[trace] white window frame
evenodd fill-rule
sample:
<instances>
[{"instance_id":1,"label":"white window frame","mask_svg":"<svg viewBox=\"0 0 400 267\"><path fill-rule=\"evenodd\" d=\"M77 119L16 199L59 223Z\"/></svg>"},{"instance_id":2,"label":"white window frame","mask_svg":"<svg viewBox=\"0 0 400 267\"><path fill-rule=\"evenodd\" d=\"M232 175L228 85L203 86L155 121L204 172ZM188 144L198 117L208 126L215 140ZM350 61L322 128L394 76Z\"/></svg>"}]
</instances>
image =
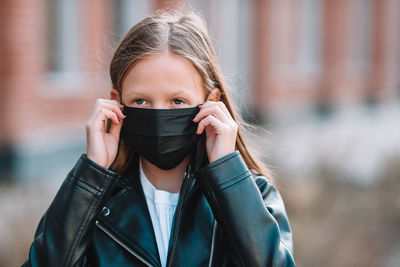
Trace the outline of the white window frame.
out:
<instances>
[{"instance_id":1,"label":"white window frame","mask_svg":"<svg viewBox=\"0 0 400 267\"><path fill-rule=\"evenodd\" d=\"M50 43L49 49L53 49L53 54L55 62L51 62L52 64L56 63L56 68L48 70L47 75L48 81L52 89L56 88L57 92L50 93L53 95L75 92L83 82L84 78L82 67L81 37L80 24L81 20L80 13L80 8L81 2L78 0L50 0L54 6L54 12L53 17L56 21L48 21L54 28L53 32L48 32L48 34L56 34L56 38L54 39L54 43Z\"/></svg>"}]
</instances>

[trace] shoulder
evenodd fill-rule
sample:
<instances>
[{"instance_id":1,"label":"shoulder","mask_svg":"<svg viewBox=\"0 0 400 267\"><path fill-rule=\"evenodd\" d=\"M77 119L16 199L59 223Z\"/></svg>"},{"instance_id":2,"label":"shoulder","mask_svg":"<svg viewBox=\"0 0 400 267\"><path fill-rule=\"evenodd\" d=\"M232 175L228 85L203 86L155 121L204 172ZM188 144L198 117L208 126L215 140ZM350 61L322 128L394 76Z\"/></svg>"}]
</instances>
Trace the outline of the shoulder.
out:
<instances>
[{"instance_id":1,"label":"shoulder","mask_svg":"<svg viewBox=\"0 0 400 267\"><path fill-rule=\"evenodd\" d=\"M264 202L269 203L274 203L279 204L283 206L283 200L281 195L278 189L274 183L273 183L264 176L254 172L251 172L253 179L258 187L261 194L264 200Z\"/></svg>"},{"instance_id":2,"label":"shoulder","mask_svg":"<svg viewBox=\"0 0 400 267\"><path fill-rule=\"evenodd\" d=\"M293 253L293 249L292 234L290 223L286 211L285 205L281 195L279 191L275 185L265 177L256 173L252 173L253 178L259 189L263 199L265 206L268 211L274 218L279 226L281 238L281 242Z\"/></svg>"},{"instance_id":3,"label":"shoulder","mask_svg":"<svg viewBox=\"0 0 400 267\"><path fill-rule=\"evenodd\" d=\"M269 188L267 187L273 186L272 182L271 182L263 175L254 171L249 170L252 176L252 177L255 182L260 190L260 191L264 191Z\"/></svg>"}]
</instances>

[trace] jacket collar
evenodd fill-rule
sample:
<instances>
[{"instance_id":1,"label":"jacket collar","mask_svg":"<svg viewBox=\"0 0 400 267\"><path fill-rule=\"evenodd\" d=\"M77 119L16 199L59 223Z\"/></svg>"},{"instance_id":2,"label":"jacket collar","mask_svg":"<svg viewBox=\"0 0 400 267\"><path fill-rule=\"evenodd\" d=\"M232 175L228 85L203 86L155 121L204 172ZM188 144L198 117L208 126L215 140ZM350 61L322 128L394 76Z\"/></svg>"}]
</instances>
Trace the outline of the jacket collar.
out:
<instances>
[{"instance_id":1,"label":"jacket collar","mask_svg":"<svg viewBox=\"0 0 400 267\"><path fill-rule=\"evenodd\" d=\"M106 204L110 211L107 216L101 216L100 220L107 228L123 242L147 261L154 266L161 266L158 249L151 219L142 186L140 181L138 159L131 164L132 168L128 169L123 175L122 180L118 182L116 186L117 192L109 198ZM210 207L199 187L198 183L192 175L186 175L182 185L177 206L172 225L169 243L168 256L167 264L173 256L174 262L181 260L187 261L187 255L192 255L194 250L199 254L198 260L208 258L211 240L214 217Z\"/></svg>"},{"instance_id":2,"label":"jacket collar","mask_svg":"<svg viewBox=\"0 0 400 267\"><path fill-rule=\"evenodd\" d=\"M154 266L161 266L158 249L150 215L147 206L144 194L138 174L138 167L136 163L135 166L130 172L125 174L124 181L122 181L116 185L117 188L123 186L123 188L114 195L110 197L106 204L110 211L110 213L106 216L102 216L101 221L119 238L133 250L134 250Z\"/></svg>"}]
</instances>

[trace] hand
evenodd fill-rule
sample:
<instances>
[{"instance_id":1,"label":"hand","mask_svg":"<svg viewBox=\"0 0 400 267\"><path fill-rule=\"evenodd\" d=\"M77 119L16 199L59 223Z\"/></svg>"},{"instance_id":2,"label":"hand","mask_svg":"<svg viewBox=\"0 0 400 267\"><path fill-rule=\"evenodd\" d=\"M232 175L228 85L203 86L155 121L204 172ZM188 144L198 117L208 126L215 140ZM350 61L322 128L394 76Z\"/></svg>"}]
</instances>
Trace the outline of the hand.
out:
<instances>
[{"instance_id":1,"label":"hand","mask_svg":"<svg viewBox=\"0 0 400 267\"><path fill-rule=\"evenodd\" d=\"M116 156L118 149L119 136L122 124L122 120L126 117L120 109L124 106L120 104L115 100L105 99L97 99L93 112L86 124L87 150L87 157L98 164L106 168L110 167ZM111 119L111 125L109 133L105 132L106 126L106 119Z\"/></svg>"},{"instance_id":2,"label":"hand","mask_svg":"<svg viewBox=\"0 0 400 267\"><path fill-rule=\"evenodd\" d=\"M206 144L207 152L210 163L234 151L235 149L236 139L238 127L237 123L234 121L224 103L220 101L217 102L213 101L206 101L205 103L199 106L200 110L193 120L195 122L199 122L196 134L201 134L205 129L206 133Z\"/></svg>"}]
</instances>

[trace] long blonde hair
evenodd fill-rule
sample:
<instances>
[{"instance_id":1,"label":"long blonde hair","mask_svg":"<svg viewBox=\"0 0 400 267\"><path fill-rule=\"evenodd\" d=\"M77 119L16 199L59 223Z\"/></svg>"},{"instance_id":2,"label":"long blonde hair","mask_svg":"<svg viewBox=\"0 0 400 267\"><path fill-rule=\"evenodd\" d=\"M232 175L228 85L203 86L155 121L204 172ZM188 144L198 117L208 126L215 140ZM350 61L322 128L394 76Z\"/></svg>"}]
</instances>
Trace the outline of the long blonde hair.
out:
<instances>
[{"instance_id":1,"label":"long blonde hair","mask_svg":"<svg viewBox=\"0 0 400 267\"><path fill-rule=\"evenodd\" d=\"M189 60L197 69L202 77L204 88L209 92L217 86L221 92L221 101L225 104L232 117L237 123L239 127L236 142L236 148L240 153L249 169L266 177L272 179L271 171L260 162L249 150L244 140L243 133L243 122L238 113L236 113L233 104L227 92L228 85L218 63L216 54L212 45L210 36L204 21L201 17L193 12L185 13L173 13L170 11L162 11L155 15L145 18L134 26L128 31L120 42L114 53L110 66L110 74L113 87L122 95L122 85L123 81L135 62L140 59L148 56L161 53L168 50ZM123 140L120 140L117 156L110 168L115 171L123 172L129 164L133 157L133 152L131 148L125 144Z\"/></svg>"}]
</instances>

